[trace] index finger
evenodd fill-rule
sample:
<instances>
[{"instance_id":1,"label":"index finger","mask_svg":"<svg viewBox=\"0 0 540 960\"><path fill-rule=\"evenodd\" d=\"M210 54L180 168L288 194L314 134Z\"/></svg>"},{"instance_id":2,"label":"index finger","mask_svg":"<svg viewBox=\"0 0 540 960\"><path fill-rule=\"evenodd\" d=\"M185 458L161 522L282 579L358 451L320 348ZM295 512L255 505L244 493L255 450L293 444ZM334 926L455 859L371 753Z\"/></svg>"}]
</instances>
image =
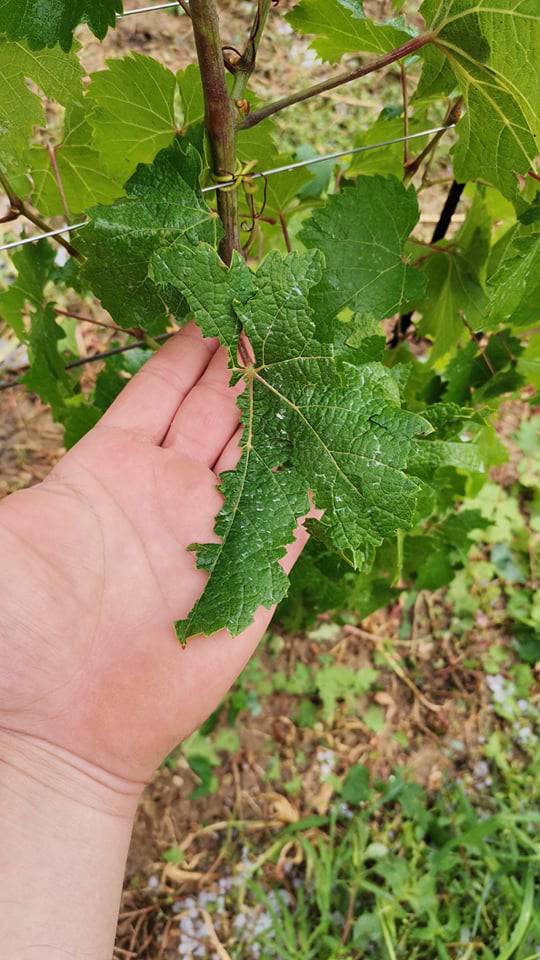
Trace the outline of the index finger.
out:
<instances>
[{"instance_id":1,"label":"index finger","mask_svg":"<svg viewBox=\"0 0 540 960\"><path fill-rule=\"evenodd\" d=\"M162 347L155 354L132 379L100 420L100 425L119 428L136 434L158 445L162 442L181 403L203 374L219 345L218 339L204 339L197 325L192 321Z\"/></svg>"}]
</instances>

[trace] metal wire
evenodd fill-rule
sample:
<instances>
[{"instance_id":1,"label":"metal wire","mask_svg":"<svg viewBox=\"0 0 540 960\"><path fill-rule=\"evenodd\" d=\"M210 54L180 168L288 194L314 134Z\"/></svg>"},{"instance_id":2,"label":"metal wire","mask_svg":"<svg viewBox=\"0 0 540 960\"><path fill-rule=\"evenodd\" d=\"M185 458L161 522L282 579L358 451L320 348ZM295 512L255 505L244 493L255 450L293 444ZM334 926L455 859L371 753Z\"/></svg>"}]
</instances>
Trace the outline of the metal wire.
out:
<instances>
[{"instance_id":1,"label":"metal wire","mask_svg":"<svg viewBox=\"0 0 540 960\"><path fill-rule=\"evenodd\" d=\"M336 159L403 142L451 129L455 124L451 124L432 128L409 135L391 139L373 144L336 152L299 161L264 171L250 174L243 179L256 180L284 172L301 168L325 161ZM205 193L229 187L237 178L232 177L230 183L224 182L216 183L203 188L201 192Z\"/></svg>"},{"instance_id":2,"label":"metal wire","mask_svg":"<svg viewBox=\"0 0 540 960\"><path fill-rule=\"evenodd\" d=\"M354 155L364 152L434 134L450 129L456 125L452 123L384 141L347 150L338 151L285 165L264 171L251 174L243 179L252 181L262 179L277 174L309 166L326 161ZM0 252L20 247L44 239L51 238L80 229L87 225L88 221L84 221L59 228L37 235L8 243L0 246ZM214 192L220 189L228 188L238 180L233 176L229 182L212 184L201 189L202 193Z\"/></svg>"},{"instance_id":3,"label":"metal wire","mask_svg":"<svg viewBox=\"0 0 540 960\"><path fill-rule=\"evenodd\" d=\"M65 365L64 369L69 370L100 361L138 348L143 349L147 349L147 342L138 340L123 346L114 348L107 351L99 353L73 361ZM12 379L14 380L0 381L0 392L18 386L23 385L24 380L20 379ZM168 333L157 335L154 339L158 342L164 342L175 335L176 331L173 333ZM30 364L26 364L15 372L22 373L30 369Z\"/></svg>"},{"instance_id":4,"label":"metal wire","mask_svg":"<svg viewBox=\"0 0 540 960\"><path fill-rule=\"evenodd\" d=\"M42 240L43 239L52 238L81 228L87 225L88 221L87 220L80 223L62 227L43 233L8 243L0 247L0 252L24 246L24 245Z\"/></svg>"},{"instance_id":5,"label":"metal wire","mask_svg":"<svg viewBox=\"0 0 540 960\"><path fill-rule=\"evenodd\" d=\"M142 7L127 11L122 14L116 14L116 19L122 19L131 16L164 10L167 9L175 8L180 11L182 10L181 6L174 0L174 2L169 2L151 6Z\"/></svg>"}]
</instances>

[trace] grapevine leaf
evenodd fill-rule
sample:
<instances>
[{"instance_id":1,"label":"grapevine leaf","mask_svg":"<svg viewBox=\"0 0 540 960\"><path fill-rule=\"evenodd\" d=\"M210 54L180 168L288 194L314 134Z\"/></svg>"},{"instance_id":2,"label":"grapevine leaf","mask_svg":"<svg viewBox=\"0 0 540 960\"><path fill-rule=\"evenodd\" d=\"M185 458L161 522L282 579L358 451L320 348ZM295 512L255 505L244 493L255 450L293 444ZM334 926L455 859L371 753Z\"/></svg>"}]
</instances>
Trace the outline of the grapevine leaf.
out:
<instances>
[{"instance_id":1,"label":"grapevine leaf","mask_svg":"<svg viewBox=\"0 0 540 960\"><path fill-rule=\"evenodd\" d=\"M529 342L518 361L517 368L518 373L522 375L526 383L534 386L536 390L540 390L540 337L534 336Z\"/></svg>"},{"instance_id":2,"label":"grapevine leaf","mask_svg":"<svg viewBox=\"0 0 540 960\"><path fill-rule=\"evenodd\" d=\"M416 442L410 456L409 468L414 473L427 479L433 474L433 470L442 465L455 467L470 472L483 472L484 466L478 447L473 443L454 442L435 439L429 442Z\"/></svg>"},{"instance_id":3,"label":"grapevine leaf","mask_svg":"<svg viewBox=\"0 0 540 960\"><path fill-rule=\"evenodd\" d=\"M512 327L532 327L540 318L540 227L537 223L530 227L520 224L515 227L497 269L488 281L488 291L490 301L484 329L492 329L500 324L506 324Z\"/></svg>"},{"instance_id":4,"label":"grapevine leaf","mask_svg":"<svg viewBox=\"0 0 540 960\"><path fill-rule=\"evenodd\" d=\"M94 204L107 204L123 194L123 181L113 178L103 167L99 153L91 147L92 132L82 106L76 105L66 112L65 130L63 140L55 149L56 174L50 152L45 147L32 147L28 155L30 171L34 186L32 197L34 205L46 216L72 214L79 214Z\"/></svg>"},{"instance_id":5,"label":"grapevine leaf","mask_svg":"<svg viewBox=\"0 0 540 960\"><path fill-rule=\"evenodd\" d=\"M326 203L304 225L299 235L306 247L322 249L327 265L322 281L312 292L311 301L321 331L343 307L378 320L390 316L408 301L420 298L426 281L419 272L404 262L403 253L405 241L418 220L418 207L414 189L406 189L395 177L358 177L355 186L345 188L340 194L329 197Z\"/></svg>"},{"instance_id":6,"label":"grapevine leaf","mask_svg":"<svg viewBox=\"0 0 540 960\"><path fill-rule=\"evenodd\" d=\"M202 241L216 244L219 234L218 221L204 203L199 191L200 159L195 150L176 141L173 146L160 152L152 165L141 165L126 186L127 195L110 206L96 207L89 211L90 221L78 238L78 246L87 259L82 269L83 276L117 323L125 327L140 327L153 335L163 330L170 311L180 310L179 294L166 287L158 288L147 275L149 262L153 253L182 237L186 245Z\"/></svg>"},{"instance_id":7,"label":"grapevine leaf","mask_svg":"<svg viewBox=\"0 0 540 960\"><path fill-rule=\"evenodd\" d=\"M349 176L378 174L395 176L400 180L403 175L403 169L404 147L403 143L395 143L376 149L357 154L352 160L347 172ZM354 139L354 147L368 146L398 138L403 136L404 124L401 108L397 110L390 108L385 108L374 123L366 130L360 132ZM409 133L413 134L421 131L429 126L426 111L416 111L414 116L409 118ZM419 152L427 143L428 137L420 137L411 143L411 149Z\"/></svg>"},{"instance_id":8,"label":"grapevine leaf","mask_svg":"<svg viewBox=\"0 0 540 960\"><path fill-rule=\"evenodd\" d=\"M47 97L65 106L82 101L82 69L75 55L62 53L59 49L47 50L36 53L29 50L24 44L16 42L12 43L0 38L0 170L9 171L22 168L25 164L26 151L35 126L45 124L45 114L40 97L29 88L26 80L32 80Z\"/></svg>"},{"instance_id":9,"label":"grapevine leaf","mask_svg":"<svg viewBox=\"0 0 540 960\"><path fill-rule=\"evenodd\" d=\"M160 251L150 264L150 277L160 283L175 287L188 299L196 321L205 337L218 337L223 345L227 347L232 362L235 362L240 326L233 304L247 299L252 294L252 280L238 254L234 253L231 266L228 270L216 256L215 249L204 243L190 249L180 242Z\"/></svg>"},{"instance_id":10,"label":"grapevine leaf","mask_svg":"<svg viewBox=\"0 0 540 960\"><path fill-rule=\"evenodd\" d=\"M515 372L514 364L523 349L518 340L509 336L505 330L491 337L484 351L480 351L476 342L472 339L450 360L441 377L447 384L443 400L454 403L469 403L473 398L476 404L483 397L496 397L507 390L514 389L520 378Z\"/></svg>"},{"instance_id":11,"label":"grapevine leaf","mask_svg":"<svg viewBox=\"0 0 540 960\"><path fill-rule=\"evenodd\" d=\"M459 180L481 179L496 186L509 199L517 198L519 185L516 175L533 169L537 152L535 137L539 130L540 73L535 52L540 48L540 23L537 0L454 0L442 4L438 0L424 0L421 10L428 27L436 36L435 44L423 48L425 67L418 92L419 96L449 94L456 85L463 96L465 112L457 126L458 142L453 152L455 176Z\"/></svg>"},{"instance_id":12,"label":"grapevine leaf","mask_svg":"<svg viewBox=\"0 0 540 960\"><path fill-rule=\"evenodd\" d=\"M86 23L99 39L103 39L109 27L114 27L116 22L115 14L123 12L123 0L42 0L38 3L33 0L27 0L21 4L21 0L0 0L0 32L4 33L12 40L27 40L31 49L37 50L59 44L68 52L73 42L73 31L81 23Z\"/></svg>"},{"instance_id":13,"label":"grapevine leaf","mask_svg":"<svg viewBox=\"0 0 540 960\"><path fill-rule=\"evenodd\" d=\"M323 61L334 63L340 60L343 55L362 51L376 53L385 53L410 39L410 34L403 28L403 24L392 22L380 24L374 22L365 15L362 0L301 0L286 17L288 21L298 33L316 35L311 45Z\"/></svg>"},{"instance_id":14,"label":"grapevine leaf","mask_svg":"<svg viewBox=\"0 0 540 960\"><path fill-rule=\"evenodd\" d=\"M464 337L471 337L472 331L480 328L487 301L483 283L486 264L490 249L491 229L491 219L483 197L475 188L473 203L464 223L449 245L448 241L440 243L440 253L427 253L423 247L417 248L419 253L424 254L424 270L427 280L426 296L419 308L422 313L422 319L418 327L420 333L434 341L429 360L431 366L443 366L452 351Z\"/></svg>"},{"instance_id":15,"label":"grapevine leaf","mask_svg":"<svg viewBox=\"0 0 540 960\"><path fill-rule=\"evenodd\" d=\"M354 367L330 344L320 344L314 337L316 327L308 292L321 281L322 258L318 250L304 255L292 254L283 259L274 251L251 277L251 297L248 282L240 284L244 295L232 303L255 356L254 367L236 368L235 376L245 376L246 388L240 399L244 432L240 465L221 477L225 503L215 526L221 542L198 547L198 565L209 573L206 589L187 619L177 626L180 639L226 627L234 634L247 627L259 605L275 604L286 594L287 580L277 562L293 535L296 519L308 510L307 490L311 488L316 506L326 511L316 533L356 567L365 564L382 538L411 523L420 483L403 473L413 437L432 429L422 417L400 410L398 390L392 375L377 362ZM223 323L224 291L207 303L206 296L216 281L207 248L193 250L194 261L202 253L199 270L191 269L189 283L183 270L185 248L180 243L153 256L152 276L169 284L181 277L181 290L208 332L218 332ZM232 269L232 288L239 289L238 273L249 269L237 259ZM201 303L216 313L213 327L201 312ZM230 328L227 323L225 341L230 346ZM171 266L176 252L179 266ZM251 571L247 581L242 571Z\"/></svg>"},{"instance_id":16,"label":"grapevine leaf","mask_svg":"<svg viewBox=\"0 0 540 960\"><path fill-rule=\"evenodd\" d=\"M12 261L17 273L17 277L0 296L0 316L11 328L19 339L22 343L28 339L24 321L24 313L28 304L37 309L42 307L44 287L51 277L55 260L55 252L46 240L24 246L13 255Z\"/></svg>"},{"instance_id":17,"label":"grapevine leaf","mask_svg":"<svg viewBox=\"0 0 540 960\"><path fill-rule=\"evenodd\" d=\"M89 121L93 129L93 148L100 153L102 167L114 178L125 184L139 163L150 163L160 150L170 145L176 132L174 105L176 79L173 73L154 59L137 53L133 53L123 58L107 61L107 69L93 73L87 97L90 110Z\"/></svg>"},{"instance_id":18,"label":"grapevine leaf","mask_svg":"<svg viewBox=\"0 0 540 960\"><path fill-rule=\"evenodd\" d=\"M53 305L49 304L43 307L41 305L33 316L28 341L31 366L23 379L29 390L36 392L44 402L50 405L55 418L59 418L63 411L65 399L71 392L70 382L58 349L58 343L65 338L65 333L57 321Z\"/></svg>"}]
</instances>

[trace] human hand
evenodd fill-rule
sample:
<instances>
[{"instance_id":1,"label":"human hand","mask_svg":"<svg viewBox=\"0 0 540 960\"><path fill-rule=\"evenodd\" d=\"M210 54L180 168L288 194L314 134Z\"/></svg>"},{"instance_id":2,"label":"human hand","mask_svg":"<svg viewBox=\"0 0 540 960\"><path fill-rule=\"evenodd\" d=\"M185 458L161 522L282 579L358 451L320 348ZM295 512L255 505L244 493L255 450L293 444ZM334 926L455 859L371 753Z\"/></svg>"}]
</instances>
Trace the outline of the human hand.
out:
<instances>
[{"instance_id":1,"label":"human hand","mask_svg":"<svg viewBox=\"0 0 540 960\"><path fill-rule=\"evenodd\" d=\"M95 428L61 460L43 484L6 498L0 505L0 579L4 607L0 624L0 729L41 739L100 770L131 782L146 781L165 754L192 732L216 707L253 652L273 612L260 609L252 626L235 639L222 631L210 637L193 639L184 650L175 637L172 622L186 616L203 587L206 575L195 567L195 555L186 549L191 543L215 540L214 519L223 501L216 487L218 472L234 467L239 457L237 388L230 388L225 351L191 324L165 345L134 378ZM282 564L288 571L299 554L307 536L301 526Z\"/></svg>"}]
</instances>

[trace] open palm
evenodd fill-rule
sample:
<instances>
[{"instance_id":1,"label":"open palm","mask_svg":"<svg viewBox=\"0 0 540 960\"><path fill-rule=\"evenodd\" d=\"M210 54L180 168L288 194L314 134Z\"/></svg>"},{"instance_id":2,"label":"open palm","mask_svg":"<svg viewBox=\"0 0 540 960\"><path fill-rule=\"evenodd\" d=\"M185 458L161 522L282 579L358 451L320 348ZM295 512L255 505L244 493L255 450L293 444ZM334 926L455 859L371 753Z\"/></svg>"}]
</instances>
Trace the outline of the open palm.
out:
<instances>
[{"instance_id":1,"label":"open palm","mask_svg":"<svg viewBox=\"0 0 540 960\"><path fill-rule=\"evenodd\" d=\"M205 574L197 569L189 544L213 540L214 517L221 505L216 474L235 465L239 456L237 390L229 386L225 352L190 324L155 355L122 393L99 424L58 464L46 481L34 488L11 496L0 505L0 579L4 610L0 624L0 727L33 736L63 748L113 774L133 780L146 780L165 753L200 724L219 702L255 648L272 614L261 608L252 627L234 639L224 631L207 638L196 638L183 650L175 637L172 622L186 615L204 586ZM300 552L307 535L301 528L283 563L288 570Z\"/></svg>"}]
</instances>

